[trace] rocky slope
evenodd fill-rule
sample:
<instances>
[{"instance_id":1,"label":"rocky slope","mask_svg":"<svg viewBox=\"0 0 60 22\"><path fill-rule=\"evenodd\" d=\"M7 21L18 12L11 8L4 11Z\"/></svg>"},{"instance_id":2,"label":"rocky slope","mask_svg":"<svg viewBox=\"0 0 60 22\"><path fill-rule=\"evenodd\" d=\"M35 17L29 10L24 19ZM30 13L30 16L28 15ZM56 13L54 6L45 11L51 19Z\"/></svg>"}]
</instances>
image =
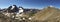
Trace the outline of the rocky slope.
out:
<instances>
[{"instance_id":1,"label":"rocky slope","mask_svg":"<svg viewBox=\"0 0 60 22\"><path fill-rule=\"evenodd\" d=\"M35 14L36 15L32 17L32 19L44 22L60 22L60 9L53 7L47 6L49 7L45 8L39 12Z\"/></svg>"}]
</instances>

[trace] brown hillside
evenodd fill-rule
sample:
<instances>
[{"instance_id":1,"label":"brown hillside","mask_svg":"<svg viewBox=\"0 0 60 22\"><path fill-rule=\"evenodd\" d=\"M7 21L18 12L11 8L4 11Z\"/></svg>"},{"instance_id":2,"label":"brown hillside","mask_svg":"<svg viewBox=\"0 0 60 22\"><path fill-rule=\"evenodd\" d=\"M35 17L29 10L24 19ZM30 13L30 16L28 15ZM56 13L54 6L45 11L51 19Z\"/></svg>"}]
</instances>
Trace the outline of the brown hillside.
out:
<instances>
[{"instance_id":1,"label":"brown hillside","mask_svg":"<svg viewBox=\"0 0 60 22\"><path fill-rule=\"evenodd\" d=\"M32 19L42 21L46 21L46 20L51 22L52 20L53 22L56 21L60 19L60 10L54 7L48 7L46 8L45 8L41 11L35 14L36 15L32 17L34 18Z\"/></svg>"}]
</instances>

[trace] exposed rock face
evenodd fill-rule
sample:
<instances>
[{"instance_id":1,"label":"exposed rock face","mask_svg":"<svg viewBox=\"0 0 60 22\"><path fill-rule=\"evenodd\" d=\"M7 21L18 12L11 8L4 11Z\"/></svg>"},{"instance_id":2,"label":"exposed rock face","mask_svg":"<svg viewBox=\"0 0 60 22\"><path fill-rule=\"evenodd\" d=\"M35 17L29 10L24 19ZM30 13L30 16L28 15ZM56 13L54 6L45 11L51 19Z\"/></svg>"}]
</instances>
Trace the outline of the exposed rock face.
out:
<instances>
[{"instance_id":1,"label":"exposed rock face","mask_svg":"<svg viewBox=\"0 0 60 22\"><path fill-rule=\"evenodd\" d=\"M24 10L23 7L19 7L19 12L18 10L17 14L22 14Z\"/></svg>"},{"instance_id":2,"label":"exposed rock face","mask_svg":"<svg viewBox=\"0 0 60 22\"><path fill-rule=\"evenodd\" d=\"M15 5L11 6L5 11L8 11L10 13L17 12L19 10L17 6Z\"/></svg>"}]
</instances>

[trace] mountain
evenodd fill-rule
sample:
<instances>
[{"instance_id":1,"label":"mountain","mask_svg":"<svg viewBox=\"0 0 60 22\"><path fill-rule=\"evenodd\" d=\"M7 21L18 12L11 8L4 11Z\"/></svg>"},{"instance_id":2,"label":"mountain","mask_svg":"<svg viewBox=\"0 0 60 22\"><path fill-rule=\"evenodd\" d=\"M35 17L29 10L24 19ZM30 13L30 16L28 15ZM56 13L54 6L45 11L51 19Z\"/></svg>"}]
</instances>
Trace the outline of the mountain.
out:
<instances>
[{"instance_id":1,"label":"mountain","mask_svg":"<svg viewBox=\"0 0 60 22\"><path fill-rule=\"evenodd\" d=\"M60 20L60 9L53 7L48 6L48 7L45 8L39 12L36 13L35 16L32 17L32 20L35 20L47 22L59 22Z\"/></svg>"},{"instance_id":2,"label":"mountain","mask_svg":"<svg viewBox=\"0 0 60 22\"><path fill-rule=\"evenodd\" d=\"M11 6L8 7L8 8L0 10L1 11L7 12L8 11L10 13L18 12L20 7L21 8L25 11L22 12L26 13L29 12L27 13L32 12L36 13L36 12L41 10L36 9L26 9L20 6L18 7L15 5Z\"/></svg>"},{"instance_id":3,"label":"mountain","mask_svg":"<svg viewBox=\"0 0 60 22\"><path fill-rule=\"evenodd\" d=\"M41 11L37 9L25 9L26 8L20 7L21 6L17 7L16 5L10 6L8 8L5 9L1 9L1 11L0 11L0 22L16 22L16 21L19 22L19 21L25 21L25 19L29 21L29 19L28 19L29 17L34 16L35 13L37 13L37 11ZM19 13L19 11L22 13ZM16 19L16 18L19 18L19 19ZM17 14L18 12L19 14ZM22 10L23 10L23 11ZM2 12L1 12L2 11ZM21 20L22 19L22 20ZM24 20L23 19L24 19Z\"/></svg>"},{"instance_id":4,"label":"mountain","mask_svg":"<svg viewBox=\"0 0 60 22\"><path fill-rule=\"evenodd\" d=\"M15 5L11 6L9 6L5 11L5 12L8 11L10 13L17 12L19 10L17 6Z\"/></svg>"},{"instance_id":5,"label":"mountain","mask_svg":"<svg viewBox=\"0 0 60 22\"><path fill-rule=\"evenodd\" d=\"M49 6L44 8L44 9L39 10L39 9L26 9L22 7L17 7L15 4L14 6L9 6L8 8L5 9L0 9L0 22L60 22L60 9L56 8L54 6ZM12 13L19 13L19 14L12 14ZM18 17L19 19L14 19ZM7 14L8 16L4 15ZM20 10L23 10L23 11L20 11ZM13 16L14 18L11 17ZM19 11L21 12L19 13ZM18 16L16 17L16 15ZM9 18L8 16L10 16ZM2 12L1 12L2 11ZM4 14L3 13L4 13Z\"/></svg>"},{"instance_id":6,"label":"mountain","mask_svg":"<svg viewBox=\"0 0 60 22\"><path fill-rule=\"evenodd\" d=\"M2 12L0 11L0 13L3 13L5 15L9 17L10 17L16 14L16 15L26 15L25 17L28 16L28 17L31 17L34 16L35 13L37 13L38 11L40 11L39 9L26 9L20 6L18 7L16 5L10 6L8 8L5 9L2 9ZM23 9L21 10L21 8ZM23 10L23 11L22 11ZM19 12L20 12L20 13Z\"/></svg>"}]
</instances>

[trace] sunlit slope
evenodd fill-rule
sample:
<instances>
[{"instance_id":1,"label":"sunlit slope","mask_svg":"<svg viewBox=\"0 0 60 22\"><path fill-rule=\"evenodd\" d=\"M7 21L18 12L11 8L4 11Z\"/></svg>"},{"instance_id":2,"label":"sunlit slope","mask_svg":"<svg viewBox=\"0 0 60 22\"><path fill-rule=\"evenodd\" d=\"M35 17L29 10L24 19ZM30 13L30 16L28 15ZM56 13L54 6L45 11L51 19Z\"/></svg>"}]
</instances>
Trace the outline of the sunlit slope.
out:
<instances>
[{"instance_id":1,"label":"sunlit slope","mask_svg":"<svg viewBox=\"0 0 60 22\"><path fill-rule=\"evenodd\" d=\"M46 20L50 20L51 18L51 20L56 18L60 18L60 10L58 8L52 7L48 7L46 8L45 8L41 11L35 14L35 16L33 16L33 19L42 21Z\"/></svg>"}]
</instances>

